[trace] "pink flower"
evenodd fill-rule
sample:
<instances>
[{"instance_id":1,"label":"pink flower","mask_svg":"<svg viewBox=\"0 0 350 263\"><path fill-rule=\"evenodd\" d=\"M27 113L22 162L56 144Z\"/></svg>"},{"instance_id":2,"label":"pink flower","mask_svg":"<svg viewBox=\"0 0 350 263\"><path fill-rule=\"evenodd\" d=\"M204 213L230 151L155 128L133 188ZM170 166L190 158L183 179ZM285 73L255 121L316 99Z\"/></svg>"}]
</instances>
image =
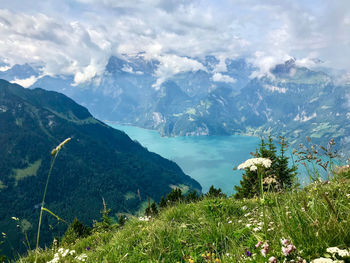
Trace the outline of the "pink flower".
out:
<instances>
[{"instance_id":1,"label":"pink flower","mask_svg":"<svg viewBox=\"0 0 350 263\"><path fill-rule=\"evenodd\" d=\"M282 244L282 245L287 246L292 243L288 240L286 239L280 239L280 240Z\"/></svg>"},{"instance_id":2,"label":"pink flower","mask_svg":"<svg viewBox=\"0 0 350 263\"><path fill-rule=\"evenodd\" d=\"M271 263L277 263L277 261L276 257L272 256L273 257L270 257L268 262Z\"/></svg>"},{"instance_id":3,"label":"pink flower","mask_svg":"<svg viewBox=\"0 0 350 263\"><path fill-rule=\"evenodd\" d=\"M286 256L287 256L291 253L296 250L296 247L294 245L290 244L285 247L282 247L282 253Z\"/></svg>"},{"instance_id":4,"label":"pink flower","mask_svg":"<svg viewBox=\"0 0 350 263\"><path fill-rule=\"evenodd\" d=\"M269 247L268 243L264 243L262 246L262 249L260 250L262 255L265 257L266 257L266 256L269 251Z\"/></svg>"},{"instance_id":5,"label":"pink flower","mask_svg":"<svg viewBox=\"0 0 350 263\"><path fill-rule=\"evenodd\" d=\"M260 241L255 245L256 248L260 247L263 243L264 242Z\"/></svg>"}]
</instances>

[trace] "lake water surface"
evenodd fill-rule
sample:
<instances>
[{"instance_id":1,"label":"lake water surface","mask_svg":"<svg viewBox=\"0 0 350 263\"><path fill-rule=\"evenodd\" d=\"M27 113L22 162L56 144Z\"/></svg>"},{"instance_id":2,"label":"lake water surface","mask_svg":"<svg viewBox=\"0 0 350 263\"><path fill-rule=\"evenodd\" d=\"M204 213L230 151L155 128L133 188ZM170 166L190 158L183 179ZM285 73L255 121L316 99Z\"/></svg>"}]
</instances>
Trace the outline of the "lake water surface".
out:
<instances>
[{"instance_id":1,"label":"lake water surface","mask_svg":"<svg viewBox=\"0 0 350 263\"><path fill-rule=\"evenodd\" d=\"M234 185L239 185L242 174L242 171L233 171L233 167L238 165L252 156L248 153L255 151L258 146L260 139L256 137L242 136L235 135L231 136L195 136L189 137L185 136L175 137L163 137L156 131L144 129L132 126L118 125L108 123L113 127L125 132L134 140L139 142L150 151L157 153L166 158L176 162L183 170L187 174L196 180L202 185L204 194L212 184L217 188L221 188L227 194L232 194Z\"/></svg>"}]
</instances>

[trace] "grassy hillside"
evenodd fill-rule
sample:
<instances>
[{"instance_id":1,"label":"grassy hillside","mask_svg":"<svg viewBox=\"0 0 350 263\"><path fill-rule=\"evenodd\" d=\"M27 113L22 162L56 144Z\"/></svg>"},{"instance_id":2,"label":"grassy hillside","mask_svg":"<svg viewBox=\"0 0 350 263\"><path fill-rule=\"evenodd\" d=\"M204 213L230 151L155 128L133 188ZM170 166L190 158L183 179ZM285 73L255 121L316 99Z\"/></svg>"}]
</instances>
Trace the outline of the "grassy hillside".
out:
<instances>
[{"instance_id":1,"label":"grassy hillside","mask_svg":"<svg viewBox=\"0 0 350 263\"><path fill-rule=\"evenodd\" d=\"M184 262L309 262L320 257L341 258L346 261L320 260L312 262L350 262L349 250L350 246L350 169L345 167L329 181L317 181L304 188L282 193L267 193L265 197L266 216L267 220L264 225L261 202L256 199L236 200L232 198L205 198L200 201L192 203L181 203L163 209L159 215L147 221L134 217L129 218L124 226L115 225L110 231L102 232L96 232L87 238L79 239L73 244L61 244L60 248L48 248L40 253L38 262ZM30 252L27 257L20 258L17 262L34 262L34 252Z\"/></svg>"}]
</instances>

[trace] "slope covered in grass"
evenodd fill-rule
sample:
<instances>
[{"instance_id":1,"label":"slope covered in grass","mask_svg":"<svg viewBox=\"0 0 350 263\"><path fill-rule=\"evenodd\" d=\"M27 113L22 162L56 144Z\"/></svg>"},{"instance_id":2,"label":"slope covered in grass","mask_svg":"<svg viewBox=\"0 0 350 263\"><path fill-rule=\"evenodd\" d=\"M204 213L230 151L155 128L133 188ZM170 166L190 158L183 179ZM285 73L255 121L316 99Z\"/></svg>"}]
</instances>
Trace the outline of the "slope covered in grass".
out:
<instances>
[{"instance_id":1,"label":"slope covered in grass","mask_svg":"<svg viewBox=\"0 0 350 263\"><path fill-rule=\"evenodd\" d=\"M266 217L266 224L264 224L260 202L256 199L236 200L232 198L207 198L195 203L181 203L164 209L158 216L147 221L135 217L129 219L123 227L116 226L106 232L97 232L86 238L77 240L75 244L61 244L61 248L68 249L73 255L67 254L64 258L57 249L48 249L40 253L39 262L48 262L54 259L55 252L57 260L52 262L80 262L82 258L87 262L262 262L310 262L315 259L324 256L332 257L332 253L327 253L327 248L334 247L347 250L350 246L350 175L349 170L338 175L330 181L318 181L302 189L281 193L267 193L265 197ZM19 259L19 262L33 262L35 252L30 252L28 257ZM338 255L333 252L333 259ZM350 257L344 261L349 262Z\"/></svg>"}]
</instances>

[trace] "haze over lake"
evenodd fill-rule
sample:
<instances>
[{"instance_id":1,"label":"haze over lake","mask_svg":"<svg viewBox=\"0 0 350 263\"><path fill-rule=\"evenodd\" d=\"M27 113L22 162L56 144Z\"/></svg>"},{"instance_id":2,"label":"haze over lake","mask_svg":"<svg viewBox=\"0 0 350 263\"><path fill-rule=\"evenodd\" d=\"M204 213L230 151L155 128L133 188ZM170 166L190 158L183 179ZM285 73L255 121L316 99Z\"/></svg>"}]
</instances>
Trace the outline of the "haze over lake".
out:
<instances>
[{"instance_id":1,"label":"haze over lake","mask_svg":"<svg viewBox=\"0 0 350 263\"><path fill-rule=\"evenodd\" d=\"M241 136L237 135L231 136L197 136L163 137L156 131L144 129L132 126L108 124L115 128L124 131L134 140L139 142L150 151L157 153L164 157L176 162L183 170L187 174L199 182L203 188L203 192L207 192L210 186L213 185L217 188L221 188L226 194L232 194L234 185L239 185L240 180L242 175L242 171L233 171L233 167L251 157L249 153L256 149L260 141L258 137Z\"/></svg>"}]
</instances>

